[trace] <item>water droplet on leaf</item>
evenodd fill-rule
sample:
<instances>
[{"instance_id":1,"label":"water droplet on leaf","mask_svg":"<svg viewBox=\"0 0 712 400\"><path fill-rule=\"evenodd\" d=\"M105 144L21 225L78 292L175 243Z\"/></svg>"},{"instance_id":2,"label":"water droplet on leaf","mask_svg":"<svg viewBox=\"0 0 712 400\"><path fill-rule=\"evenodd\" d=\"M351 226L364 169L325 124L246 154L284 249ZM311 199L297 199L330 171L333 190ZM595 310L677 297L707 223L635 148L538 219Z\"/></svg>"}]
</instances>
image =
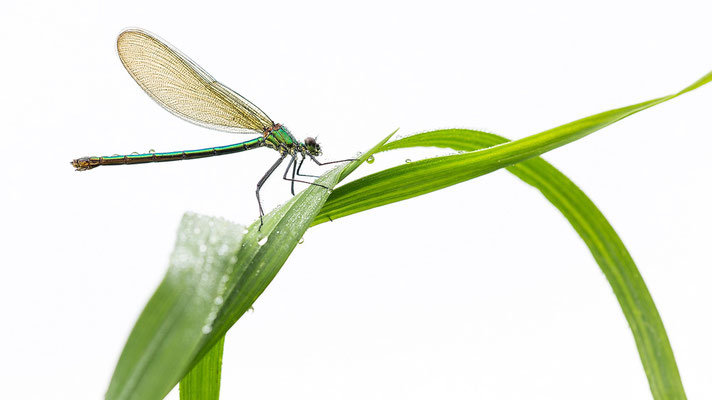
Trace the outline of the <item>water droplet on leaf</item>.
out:
<instances>
[{"instance_id":1,"label":"water droplet on leaf","mask_svg":"<svg viewBox=\"0 0 712 400\"><path fill-rule=\"evenodd\" d=\"M372 154L371 157L370 155L366 161L367 163L372 164L375 160L374 156Z\"/></svg>"},{"instance_id":2,"label":"water droplet on leaf","mask_svg":"<svg viewBox=\"0 0 712 400\"><path fill-rule=\"evenodd\" d=\"M227 244L223 243L218 250L218 255L222 256L226 254L229 249L229 247Z\"/></svg>"}]
</instances>

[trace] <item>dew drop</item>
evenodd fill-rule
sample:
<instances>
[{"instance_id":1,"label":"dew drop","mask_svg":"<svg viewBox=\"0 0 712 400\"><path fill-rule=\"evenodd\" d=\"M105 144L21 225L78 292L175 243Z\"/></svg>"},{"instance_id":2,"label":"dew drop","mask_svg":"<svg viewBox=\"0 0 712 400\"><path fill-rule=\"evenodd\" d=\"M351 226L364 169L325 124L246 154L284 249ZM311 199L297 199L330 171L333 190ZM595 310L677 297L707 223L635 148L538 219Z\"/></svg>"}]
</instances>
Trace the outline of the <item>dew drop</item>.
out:
<instances>
[{"instance_id":1,"label":"dew drop","mask_svg":"<svg viewBox=\"0 0 712 400\"><path fill-rule=\"evenodd\" d=\"M406 158L405 163L409 163L413 160L410 159L407 159Z\"/></svg>"},{"instance_id":2,"label":"dew drop","mask_svg":"<svg viewBox=\"0 0 712 400\"><path fill-rule=\"evenodd\" d=\"M229 247L227 244L223 243L218 250L218 255L222 256L226 254L229 249Z\"/></svg>"},{"instance_id":3,"label":"dew drop","mask_svg":"<svg viewBox=\"0 0 712 400\"><path fill-rule=\"evenodd\" d=\"M224 299L223 300L222 296L218 296L214 299L214 303L217 305L221 305L223 303Z\"/></svg>"},{"instance_id":4,"label":"dew drop","mask_svg":"<svg viewBox=\"0 0 712 400\"><path fill-rule=\"evenodd\" d=\"M372 164L375 160L374 156L372 154L371 157L370 155L366 161L367 163Z\"/></svg>"},{"instance_id":5,"label":"dew drop","mask_svg":"<svg viewBox=\"0 0 712 400\"><path fill-rule=\"evenodd\" d=\"M258 244L261 246L265 244L268 240L268 237L267 236L258 241Z\"/></svg>"},{"instance_id":6,"label":"dew drop","mask_svg":"<svg viewBox=\"0 0 712 400\"><path fill-rule=\"evenodd\" d=\"M156 152L155 149L150 149L149 148L148 153L155 153Z\"/></svg>"},{"instance_id":7,"label":"dew drop","mask_svg":"<svg viewBox=\"0 0 712 400\"><path fill-rule=\"evenodd\" d=\"M304 242L304 238L303 237L299 240L298 244L303 244Z\"/></svg>"},{"instance_id":8,"label":"dew drop","mask_svg":"<svg viewBox=\"0 0 712 400\"><path fill-rule=\"evenodd\" d=\"M203 326L201 330L203 334L207 334L211 332L212 330L212 326L206 324L206 325Z\"/></svg>"}]
</instances>

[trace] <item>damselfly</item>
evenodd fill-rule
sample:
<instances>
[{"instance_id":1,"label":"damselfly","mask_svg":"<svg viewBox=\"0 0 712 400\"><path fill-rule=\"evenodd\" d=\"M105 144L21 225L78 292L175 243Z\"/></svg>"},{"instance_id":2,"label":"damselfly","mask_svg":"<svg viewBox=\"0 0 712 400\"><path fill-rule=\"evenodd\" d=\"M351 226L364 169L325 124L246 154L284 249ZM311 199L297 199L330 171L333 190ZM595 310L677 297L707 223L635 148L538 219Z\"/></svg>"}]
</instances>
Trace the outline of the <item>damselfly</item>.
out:
<instances>
[{"instance_id":1,"label":"damselfly","mask_svg":"<svg viewBox=\"0 0 712 400\"><path fill-rule=\"evenodd\" d=\"M352 159L320 163L315 157L322 154L320 146L313 137L308 137L302 142L298 141L285 126L274 122L258 107L234 91L218 82L203 69L178 50L152 33L139 29L127 29L120 34L117 41L118 54L125 68L142 89L154 100L169 112L192 123L213 129L235 133L259 134L257 138L230 145L193 150L95 157L84 157L73 160L71 164L79 171L89 170L103 165L117 165L172 161L201 158L234 153L265 147L279 151L279 157L258 182L256 190L261 223L264 213L260 198L260 188L287 156L291 157L282 178L291 182L291 191L294 196L294 183L299 182L326 187L322 185L298 179L294 176L314 176L299 173L306 156L319 165L353 161ZM292 171L289 179L290 167Z\"/></svg>"}]
</instances>

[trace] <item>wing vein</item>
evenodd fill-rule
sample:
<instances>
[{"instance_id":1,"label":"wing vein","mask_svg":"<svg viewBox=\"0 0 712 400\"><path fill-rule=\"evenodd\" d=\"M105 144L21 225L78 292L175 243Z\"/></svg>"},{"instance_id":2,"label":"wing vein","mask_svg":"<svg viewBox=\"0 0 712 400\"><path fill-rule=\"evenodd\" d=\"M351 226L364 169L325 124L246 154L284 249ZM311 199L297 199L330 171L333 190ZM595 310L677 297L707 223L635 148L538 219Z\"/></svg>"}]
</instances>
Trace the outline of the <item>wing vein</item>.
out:
<instances>
[{"instance_id":1,"label":"wing vein","mask_svg":"<svg viewBox=\"0 0 712 400\"><path fill-rule=\"evenodd\" d=\"M193 61L171 45L149 32L139 29L127 29L120 34L117 41L117 47L121 61L131 76L147 94L161 106L175 115L195 124L218 130L240 133L260 133L266 128L273 126L274 122L260 109L240 95L217 81Z\"/></svg>"}]
</instances>

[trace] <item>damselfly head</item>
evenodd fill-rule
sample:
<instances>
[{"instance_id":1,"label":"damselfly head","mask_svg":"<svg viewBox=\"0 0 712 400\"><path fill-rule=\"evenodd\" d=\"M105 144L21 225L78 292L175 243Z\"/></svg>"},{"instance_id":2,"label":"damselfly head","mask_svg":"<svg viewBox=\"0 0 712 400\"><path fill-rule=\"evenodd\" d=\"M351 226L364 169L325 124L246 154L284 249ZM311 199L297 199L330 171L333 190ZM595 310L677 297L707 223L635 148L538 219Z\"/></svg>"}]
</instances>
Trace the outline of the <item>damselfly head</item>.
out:
<instances>
[{"instance_id":1,"label":"damselfly head","mask_svg":"<svg viewBox=\"0 0 712 400\"><path fill-rule=\"evenodd\" d=\"M84 157L73 160L71 163L75 170L79 171L83 171L91 169L99 166L99 160L94 158L88 157Z\"/></svg>"},{"instance_id":2,"label":"damselfly head","mask_svg":"<svg viewBox=\"0 0 712 400\"><path fill-rule=\"evenodd\" d=\"M305 138L304 144L307 150L307 152L313 156L320 156L322 153L320 146L316 141L316 139L311 137L306 137L308 138Z\"/></svg>"}]
</instances>

